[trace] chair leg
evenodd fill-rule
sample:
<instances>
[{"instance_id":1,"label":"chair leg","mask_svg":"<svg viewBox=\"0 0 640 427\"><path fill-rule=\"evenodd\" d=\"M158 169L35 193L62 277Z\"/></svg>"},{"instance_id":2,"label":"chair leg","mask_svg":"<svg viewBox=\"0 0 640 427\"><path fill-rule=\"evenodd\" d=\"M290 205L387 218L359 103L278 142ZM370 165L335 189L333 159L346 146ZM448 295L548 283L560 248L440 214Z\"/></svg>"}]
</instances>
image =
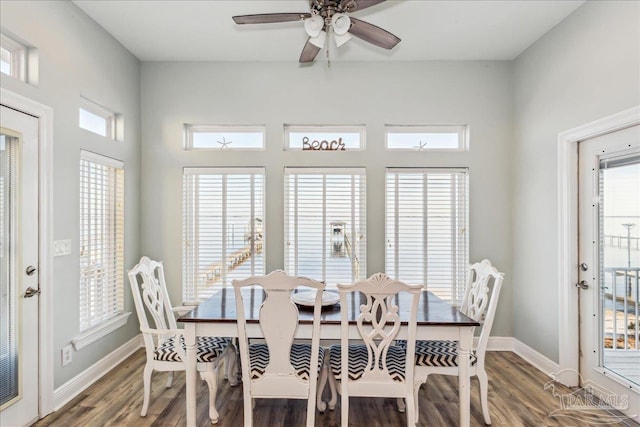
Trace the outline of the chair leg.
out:
<instances>
[{"instance_id":1,"label":"chair leg","mask_svg":"<svg viewBox=\"0 0 640 427\"><path fill-rule=\"evenodd\" d=\"M328 403L329 408L332 412L334 410L337 402L337 395L338 385L334 375L330 368L328 368L328 375L330 390L330 399Z\"/></svg>"},{"instance_id":2,"label":"chair leg","mask_svg":"<svg viewBox=\"0 0 640 427\"><path fill-rule=\"evenodd\" d=\"M415 391L415 386L414 391L406 397L406 405L407 411L406 409L407 425L409 427L416 427L417 406L418 407L416 394Z\"/></svg>"},{"instance_id":3,"label":"chair leg","mask_svg":"<svg viewBox=\"0 0 640 427\"><path fill-rule=\"evenodd\" d=\"M406 405L404 400L405 399L400 397L395 400L397 400L397 404L398 412L403 413L406 411Z\"/></svg>"},{"instance_id":4,"label":"chair leg","mask_svg":"<svg viewBox=\"0 0 640 427\"><path fill-rule=\"evenodd\" d=\"M144 369L143 376L144 393L143 396L143 404L141 412L141 416L144 417L147 415L149 404L151 388L151 381L153 370L153 366L149 364L146 364Z\"/></svg>"},{"instance_id":5,"label":"chair leg","mask_svg":"<svg viewBox=\"0 0 640 427\"><path fill-rule=\"evenodd\" d=\"M172 386L174 377L174 372L176 371L169 371L168 374L168 378L166 388L170 388Z\"/></svg>"},{"instance_id":6,"label":"chair leg","mask_svg":"<svg viewBox=\"0 0 640 427\"><path fill-rule=\"evenodd\" d=\"M209 391L209 416L212 424L216 424L219 419L219 414L216 408L216 401L218 384L217 383L217 369L211 369L201 372L200 375L202 380L206 381Z\"/></svg>"},{"instance_id":7,"label":"chair leg","mask_svg":"<svg viewBox=\"0 0 640 427\"><path fill-rule=\"evenodd\" d=\"M228 379L230 386L235 387L238 383L238 371L237 356L236 347L232 344L230 344L226 351L224 358L224 365L226 378Z\"/></svg>"},{"instance_id":8,"label":"chair leg","mask_svg":"<svg viewBox=\"0 0 640 427\"><path fill-rule=\"evenodd\" d=\"M348 426L349 404L349 398L348 393L345 393L343 389L341 395L341 426L345 426L346 427ZM341 387L345 387L346 385L341 382ZM343 379L343 381L345 380L347 379Z\"/></svg>"},{"instance_id":9,"label":"chair leg","mask_svg":"<svg viewBox=\"0 0 640 427\"><path fill-rule=\"evenodd\" d=\"M422 378L417 378L414 383L414 396L413 394L414 402L415 415L414 420L415 424L417 425L419 420L419 392L420 388L422 385L427 383L428 378L428 374Z\"/></svg>"},{"instance_id":10,"label":"chair leg","mask_svg":"<svg viewBox=\"0 0 640 427\"><path fill-rule=\"evenodd\" d=\"M328 369L327 362L328 358L325 358L320 372L320 376L318 380L317 394L316 399L316 405L319 412L323 413L326 410L327 404L323 401L322 396L328 380Z\"/></svg>"},{"instance_id":11,"label":"chair leg","mask_svg":"<svg viewBox=\"0 0 640 427\"><path fill-rule=\"evenodd\" d=\"M486 425L491 425L491 421L490 416L488 402L488 378L486 372L483 368L477 367L477 375L479 383L480 389L480 397L482 409L484 420Z\"/></svg>"}]
</instances>

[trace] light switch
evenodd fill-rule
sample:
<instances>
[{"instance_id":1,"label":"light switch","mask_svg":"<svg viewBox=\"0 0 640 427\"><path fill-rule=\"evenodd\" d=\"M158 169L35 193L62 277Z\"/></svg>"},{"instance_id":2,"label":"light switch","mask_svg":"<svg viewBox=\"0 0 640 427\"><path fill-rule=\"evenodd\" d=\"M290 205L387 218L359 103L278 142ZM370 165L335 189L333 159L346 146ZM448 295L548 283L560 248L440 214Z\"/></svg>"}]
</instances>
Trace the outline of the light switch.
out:
<instances>
[{"instance_id":1,"label":"light switch","mask_svg":"<svg viewBox=\"0 0 640 427\"><path fill-rule=\"evenodd\" d=\"M59 256L70 255L71 253L71 240L57 240L55 241L54 242L54 256Z\"/></svg>"}]
</instances>

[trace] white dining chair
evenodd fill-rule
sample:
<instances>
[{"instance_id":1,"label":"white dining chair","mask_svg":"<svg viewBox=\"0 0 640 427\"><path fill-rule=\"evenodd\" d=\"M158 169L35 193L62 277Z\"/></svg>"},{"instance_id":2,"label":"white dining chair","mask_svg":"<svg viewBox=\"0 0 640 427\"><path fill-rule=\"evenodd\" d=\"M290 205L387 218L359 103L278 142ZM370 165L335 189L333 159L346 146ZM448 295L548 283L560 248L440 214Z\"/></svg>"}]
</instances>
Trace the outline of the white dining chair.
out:
<instances>
[{"instance_id":1,"label":"white dining chair","mask_svg":"<svg viewBox=\"0 0 640 427\"><path fill-rule=\"evenodd\" d=\"M324 358L324 349L319 346L320 334L320 319L322 296L325 284L308 278L290 276L283 271L277 270L265 276L256 276L241 280L233 280L232 284L235 290L239 344L242 372L244 408L244 426L251 427L253 420L253 407L254 399L263 398L276 398L307 399L306 426L313 427L315 420L315 406L319 371L325 367ZM313 319L311 344L294 342L299 322L299 309L291 299L292 291L302 287L310 288L316 291L313 307ZM249 343L245 310L251 303L246 303L244 289L253 286L260 288L265 291L266 297L259 310L259 324L264 342Z\"/></svg>"},{"instance_id":2,"label":"white dining chair","mask_svg":"<svg viewBox=\"0 0 640 427\"><path fill-rule=\"evenodd\" d=\"M334 390L339 390L341 395L341 426L348 427L349 401L350 396L369 397L404 398L409 409L406 413L408 427L415 424L414 396L413 391L414 352L416 336L416 316L422 285L411 285L392 279L382 273L377 273L365 280L346 285L337 284L340 297L341 323L341 340L339 345L331 345L329 353L330 374L329 379L332 396L329 406L332 410L335 405ZM402 347L394 345L401 326L397 298L403 293L408 293L409 297L404 302L410 306L408 321L406 346ZM360 343L353 343L349 334L349 320L356 320ZM348 303L348 294L352 295L353 304Z\"/></svg>"},{"instance_id":3,"label":"white dining chair","mask_svg":"<svg viewBox=\"0 0 640 427\"><path fill-rule=\"evenodd\" d=\"M460 311L472 319L480 323L481 330L477 344L470 354L470 362L469 373L471 377L477 376L480 388L480 398L484 420L487 425L491 424L488 402L488 378L485 368L485 356L491 329L497 307L504 274L499 271L486 259L470 266L465 293ZM415 418L417 423L419 418L418 395L421 385L427 382L428 376L432 374L459 375L457 345L457 341L444 341L433 340L429 341L417 341L415 349L415 388L414 392L415 406ZM402 401L397 402L402 409Z\"/></svg>"},{"instance_id":4,"label":"white dining chair","mask_svg":"<svg viewBox=\"0 0 640 427\"><path fill-rule=\"evenodd\" d=\"M147 359L143 373L144 395L141 416L146 416L149 405L152 375L154 371L169 371L167 387L171 387L173 380L173 371L185 371L185 354L184 329L178 329L174 313L190 309L194 307L172 307L167 292L162 262L152 260L145 256L128 273L132 293L145 346ZM218 384L217 382L219 361L224 360L229 376L229 381L232 386L237 384L237 374L235 369L236 351L230 339L214 337L197 337L197 368L202 379L207 383L209 390L209 416L212 423L217 423L219 416L215 404ZM149 318L153 319L154 327L150 327Z\"/></svg>"}]
</instances>

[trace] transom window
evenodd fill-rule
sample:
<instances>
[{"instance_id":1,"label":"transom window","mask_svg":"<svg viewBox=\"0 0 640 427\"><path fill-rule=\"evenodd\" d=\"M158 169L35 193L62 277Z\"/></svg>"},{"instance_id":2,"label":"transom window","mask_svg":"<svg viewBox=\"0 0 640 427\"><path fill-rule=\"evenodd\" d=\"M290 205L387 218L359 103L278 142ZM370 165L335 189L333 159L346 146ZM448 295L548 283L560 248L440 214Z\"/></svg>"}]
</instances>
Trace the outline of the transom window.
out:
<instances>
[{"instance_id":1,"label":"transom window","mask_svg":"<svg viewBox=\"0 0 640 427\"><path fill-rule=\"evenodd\" d=\"M426 288L441 297L454 303L460 303L463 296L469 259L468 250L468 175L466 169L445 169L429 168L421 169L389 168L386 172L386 231L385 270L390 277L410 283L424 284Z\"/></svg>"},{"instance_id":2,"label":"transom window","mask_svg":"<svg viewBox=\"0 0 640 427\"><path fill-rule=\"evenodd\" d=\"M120 161L86 151L81 151L80 170L80 330L83 332L108 320L123 312L124 215L124 164Z\"/></svg>"},{"instance_id":3,"label":"transom window","mask_svg":"<svg viewBox=\"0 0 640 427\"><path fill-rule=\"evenodd\" d=\"M231 280L264 273L264 168L185 168L183 174L183 302L188 303L202 301L210 297L215 290L231 284Z\"/></svg>"},{"instance_id":4,"label":"transom window","mask_svg":"<svg viewBox=\"0 0 640 427\"><path fill-rule=\"evenodd\" d=\"M285 150L326 151L332 151L363 150L365 146L365 125L353 126L340 126L332 125L322 126L284 125L285 137Z\"/></svg>"},{"instance_id":5,"label":"transom window","mask_svg":"<svg viewBox=\"0 0 640 427\"><path fill-rule=\"evenodd\" d=\"M81 98L79 110L79 125L81 128L109 139L116 140L116 114L101 106L85 98Z\"/></svg>"},{"instance_id":6,"label":"transom window","mask_svg":"<svg viewBox=\"0 0 640 427\"><path fill-rule=\"evenodd\" d=\"M349 283L366 277L366 172L364 168L285 168L285 210L284 214L285 234L285 251L284 258L285 270L290 274L324 281L332 288L338 283Z\"/></svg>"},{"instance_id":7,"label":"transom window","mask_svg":"<svg viewBox=\"0 0 640 427\"><path fill-rule=\"evenodd\" d=\"M251 125L241 126L219 125L191 125L185 125L185 150L200 149L239 150L263 150L265 146L265 126L257 126Z\"/></svg>"},{"instance_id":8,"label":"transom window","mask_svg":"<svg viewBox=\"0 0 640 427\"><path fill-rule=\"evenodd\" d=\"M434 125L428 126L407 126L385 125L385 132L386 148L390 150L431 151L463 151L467 149L466 126L438 126Z\"/></svg>"},{"instance_id":9,"label":"transom window","mask_svg":"<svg viewBox=\"0 0 640 427\"><path fill-rule=\"evenodd\" d=\"M0 34L0 72L20 80L25 81L26 79L26 54L27 48L20 43L4 34Z\"/></svg>"}]
</instances>

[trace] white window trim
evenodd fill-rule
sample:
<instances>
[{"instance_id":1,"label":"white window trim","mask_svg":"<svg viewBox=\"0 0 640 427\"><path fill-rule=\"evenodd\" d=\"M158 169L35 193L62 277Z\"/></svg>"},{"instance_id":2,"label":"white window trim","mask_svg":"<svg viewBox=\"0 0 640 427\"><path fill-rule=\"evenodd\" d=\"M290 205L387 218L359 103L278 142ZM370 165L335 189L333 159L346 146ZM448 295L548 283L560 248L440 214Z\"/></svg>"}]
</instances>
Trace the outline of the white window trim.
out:
<instances>
[{"instance_id":1,"label":"white window trim","mask_svg":"<svg viewBox=\"0 0 640 427\"><path fill-rule=\"evenodd\" d=\"M26 81L26 73L27 55L28 47L4 34L0 34L1 46L10 52L12 59L10 63L11 71L10 76L22 81Z\"/></svg>"},{"instance_id":2,"label":"white window trim","mask_svg":"<svg viewBox=\"0 0 640 427\"><path fill-rule=\"evenodd\" d=\"M266 148L266 125L225 125L203 124L184 124L184 150L195 151L201 150L205 151L216 150L220 151L219 147L193 147L193 133L262 133L262 147L235 147L229 148L229 151L264 151Z\"/></svg>"},{"instance_id":3,"label":"white window trim","mask_svg":"<svg viewBox=\"0 0 640 427\"><path fill-rule=\"evenodd\" d=\"M117 123L118 114L86 98L80 97L79 108L99 116L106 120L106 133L105 138L116 141L121 139L119 134L117 135ZM79 125L80 129L82 129L96 135L102 136L94 132Z\"/></svg>"},{"instance_id":4,"label":"white window trim","mask_svg":"<svg viewBox=\"0 0 640 427\"><path fill-rule=\"evenodd\" d=\"M123 326L127 323L128 319L132 312L124 312L117 315L95 327L79 335L71 340L75 350L78 351L84 348Z\"/></svg>"},{"instance_id":5,"label":"white window trim","mask_svg":"<svg viewBox=\"0 0 640 427\"><path fill-rule=\"evenodd\" d=\"M365 151L366 147L366 125L304 125L284 124L283 128L284 132L284 151L303 151L302 148L292 147L290 145L290 132L300 132L319 133L323 132L332 133L346 132L353 133L359 133L359 148L349 148L345 151Z\"/></svg>"},{"instance_id":6,"label":"white window trim","mask_svg":"<svg viewBox=\"0 0 640 427\"><path fill-rule=\"evenodd\" d=\"M460 152L469 151L469 130L467 125L393 125L387 124L385 127L385 149L389 151L410 151L439 152ZM388 133L458 133L460 142L457 148L426 148L422 150L407 148L390 148L388 144Z\"/></svg>"}]
</instances>

